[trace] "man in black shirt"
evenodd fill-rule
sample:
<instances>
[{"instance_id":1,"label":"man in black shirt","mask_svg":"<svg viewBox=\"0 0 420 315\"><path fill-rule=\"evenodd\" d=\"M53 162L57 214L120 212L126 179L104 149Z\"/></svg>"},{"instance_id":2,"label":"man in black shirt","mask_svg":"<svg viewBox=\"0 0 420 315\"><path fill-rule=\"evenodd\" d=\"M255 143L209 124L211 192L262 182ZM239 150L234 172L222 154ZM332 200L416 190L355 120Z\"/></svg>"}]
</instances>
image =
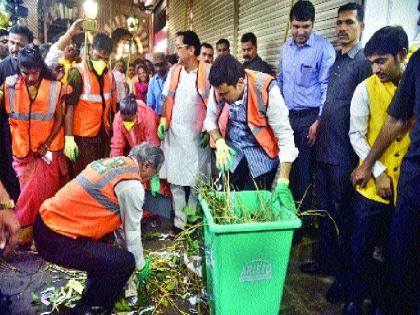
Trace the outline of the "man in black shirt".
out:
<instances>
[{"instance_id":1,"label":"man in black shirt","mask_svg":"<svg viewBox=\"0 0 420 315\"><path fill-rule=\"evenodd\" d=\"M244 61L243 64L243 68L265 73L275 76L275 74L272 67L267 63L260 58L257 53L257 39L254 33L246 33L241 36L242 53Z\"/></svg>"},{"instance_id":2,"label":"man in black shirt","mask_svg":"<svg viewBox=\"0 0 420 315\"><path fill-rule=\"evenodd\" d=\"M388 117L369 154L361 166L352 175L353 184L364 187L371 176L373 164L383 153L392 141L405 132L414 116L416 120L410 134L411 143L401 166L400 176L398 186L396 211L392 214L387 252L388 274L388 298L384 299L387 305L384 309L391 314L420 314L420 297L418 285L420 281L420 273L418 265L420 258L420 195L419 191L420 185L420 50L413 54L401 80L399 87L393 100L388 109Z\"/></svg>"},{"instance_id":3,"label":"man in black shirt","mask_svg":"<svg viewBox=\"0 0 420 315\"><path fill-rule=\"evenodd\" d=\"M344 298L344 289L347 285L347 263L349 259L350 245L350 233L352 221L352 208L351 203L354 190L350 180L350 174L357 164L358 158L354 152L348 136L350 119L350 105L353 93L357 85L372 74L370 63L364 55L363 48L359 40L363 27L364 12L360 4L350 3L339 7L336 23L336 32L337 38L341 45L341 50L337 51L336 59L330 70L326 100L322 112L316 150L317 167L315 183L318 209L328 211L337 224L340 233L339 239L332 221L326 217L320 219L319 234L319 264L304 264L300 267L303 272L318 271L325 274L332 273L336 278L326 295L327 300L334 303Z\"/></svg>"},{"instance_id":4,"label":"man in black shirt","mask_svg":"<svg viewBox=\"0 0 420 315\"><path fill-rule=\"evenodd\" d=\"M0 112L0 178L11 199L12 199L16 202L19 196L20 190L19 182L12 166L11 138L10 129L6 112L2 109ZM2 85L7 77L19 73L17 62L17 55L22 48L33 41L33 34L26 26L18 25L14 25L9 31L9 40L8 44L9 48L9 56L0 63L0 86Z\"/></svg>"}]
</instances>

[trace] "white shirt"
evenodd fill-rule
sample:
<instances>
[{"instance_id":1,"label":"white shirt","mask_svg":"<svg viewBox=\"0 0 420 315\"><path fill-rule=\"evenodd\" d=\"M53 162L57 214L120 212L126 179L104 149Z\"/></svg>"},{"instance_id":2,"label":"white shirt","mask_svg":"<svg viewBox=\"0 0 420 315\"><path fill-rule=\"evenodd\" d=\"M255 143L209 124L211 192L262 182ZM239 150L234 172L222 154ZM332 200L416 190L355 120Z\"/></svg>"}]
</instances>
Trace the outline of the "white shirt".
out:
<instances>
[{"instance_id":1,"label":"white shirt","mask_svg":"<svg viewBox=\"0 0 420 315\"><path fill-rule=\"evenodd\" d=\"M271 127L278 141L278 145L280 150L279 157L280 163L287 162L292 163L297 157L299 152L294 143L294 135L293 130L290 125L288 109L277 85L273 85L269 92L269 99L266 113L270 127ZM219 128L217 121L223 107L217 105L214 95L214 88L212 87L210 91L206 118L204 122L205 130L210 131Z\"/></svg>"},{"instance_id":2,"label":"white shirt","mask_svg":"<svg viewBox=\"0 0 420 315\"><path fill-rule=\"evenodd\" d=\"M64 51L60 50L57 44L59 43L54 43L50 48L50 49L47 54L45 61L47 67L52 68L58 64L59 59L64 58Z\"/></svg>"},{"instance_id":3,"label":"white shirt","mask_svg":"<svg viewBox=\"0 0 420 315\"><path fill-rule=\"evenodd\" d=\"M350 141L355 152L361 160L365 160L371 149L366 137L368 128L368 123L370 115L369 98L367 87L365 81L362 81L356 88L351 102L350 111L350 126L349 133ZM373 176L376 178L386 170L385 165L378 160L377 160L373 166L372 171Z\"/></svg>"},{"instance_id":4,"label":"white shirt","mask_svg":"<svg viewBox=\"0 0 420 315\"><path fill-rule=\"evenodd\" d=\"M125 83L126 85L126 79L124 74L114 69L112 72L114 76L115 82L116 80L117 98L117 102L119 102L126 97L126 88Z\"/></svg>"},{"instance_id":5,"label":"white shirt","mask_svg":"<svg viewBox=\"0 0 420 315\"><path fill-rule=\"evenodd\" d=\"M134 255L137 269L141 270L145 265L141 235L141 223L145 193L143 186L138 180L125 180L118 183L114 188L115 193L117 197L120 208L121 219L124 232L124 236L127 250Z\"/></svg>"}]
</instances>

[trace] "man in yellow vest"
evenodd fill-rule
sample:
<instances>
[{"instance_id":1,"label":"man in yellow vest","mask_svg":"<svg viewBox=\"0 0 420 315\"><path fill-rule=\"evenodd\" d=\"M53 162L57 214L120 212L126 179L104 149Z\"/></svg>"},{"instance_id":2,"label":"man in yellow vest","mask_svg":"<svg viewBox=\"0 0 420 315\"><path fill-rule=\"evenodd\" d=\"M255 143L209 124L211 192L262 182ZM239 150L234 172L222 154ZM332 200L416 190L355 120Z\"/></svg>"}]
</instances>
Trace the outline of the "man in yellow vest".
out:
<instances>
[{"instance_id":1,"label":"man in yellow vest","mask_svg":"<svg viewBox=\"0 0 420 315\"><path fill-rule=\"evenodd\" d=\"M102 159L91 163L79 175L60 190L54 197L47 200L42 204L34 226L34 239L40 255L48 261L62 266L87 272L87 285L82 298L70 314L90 314L94 307L101 307L101 311L92 314L110 314L125 284L135 269L138 283L143 285L150 273L150 259L144 259L141 235L141 223L142 211L145 194L143 183L151 179L158 171L164 159L162 149L144 141L142 144L132 148L128 156ZM124 232L125 248L118 248L100 240L108 234L120 229Z\"/></svg>"},{"instance_id":2,"label":"man in yellow vest","mask_svg":"<svg viewBox=\"0 0 420 315\"><path fill-rule=\"evenodd\" d=\"M66 104L65 133L65 155L74 162L73 167L74 175L80 173L90 162L105 157L105 148L110 136L111 116L116 110L117 93L115 83L112 72L108 71L107 66L113 47L112 39L104 33L97 33L93 39L91 55L89 59L77 65L77 67L71 70L67 81L71 94L67 97Z\"/></svg>"},{"instance_id":3,"label":"man in yellow vest","mask_svg":"<svg viewBox=\"0 0 420 315\"><path fill-rule=\"evenodd\" d=\"M386 241L390 215L394 209L401 164L406 153L410 142L407 130L404 130L382 155L373 167L372 176L365 187L356 186L357 191L354 201L354 222L351 240L350 277L349 300L342 314L361 314L361 303L365 297L371 298L375 306L380 303L378 295L369 286L373 282L371 278L364 278L363 274L367 273L373 262L372 256L379 241L382 246ZM372 66L373 75L365 80L357 86L352 99L350 111L350 129L349 134L351 143L361 162L366 158L378 135L387 117L387 109L395 93L404 70L404 63L408 49L408 36L400 26L387 26L376 32L366 45L364 51ZM371 273L375 280L380 275Z\"/></svg>"},{"instance_id":4,"label":"man in yellow vest","mask_svg":"<svg viewBox=\"0 0 420 315\"><path fill-rule=\"evenodd\" d=\"M176 43L176 48L180 63L171 68L161 94L165 97L160 123L158 129L159 136L163 141L162 145L166 160L160 174L161 178L166 178L170 184L175 212L174 226L178 229L184 229L186 222L185 207L192 209L197 208L198 196L195 188L199 183L199 176L209 177L210 169L210 150L208 146L208 136L203 127L203 123L206 113L206 108L210 87L208 76L211 65L203 62L199 62L198 58L200 51L200 42L196 33L192 31L177 32ZM186 187L190 187L188 199L186 195Z\"/></svg>"},{"instance_id":5,"label":"man in yellow vest","mask_svg":"<svg viewBox=\"0 0 420 315\"><path fill-rule=\"evenodd\" d=\"M250 70L243 70L242 65L231 54L218 56L211 69L209 79L212 86L210 93L207 115L205 122L205 127L216 144L216 165L219 170L231 172L230 185L239 190L256 190L255 184L261 189L271 190L277 172L278 174L275 192L278 196L282 205L295 213L296 210L292 195L288 187L291 165L297 156L298 151L294 144L293 131L288 120L288 111L275 78L267 74Z\"/></svg>"}]
</instances>

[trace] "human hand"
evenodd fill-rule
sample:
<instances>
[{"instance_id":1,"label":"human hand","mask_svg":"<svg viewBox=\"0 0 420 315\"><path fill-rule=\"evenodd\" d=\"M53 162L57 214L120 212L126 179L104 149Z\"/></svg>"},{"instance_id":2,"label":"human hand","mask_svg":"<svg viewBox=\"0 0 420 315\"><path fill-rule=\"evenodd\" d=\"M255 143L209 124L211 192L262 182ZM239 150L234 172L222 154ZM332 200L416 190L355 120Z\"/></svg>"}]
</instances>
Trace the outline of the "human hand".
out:
<instances>
[{"instance_id":1,"label":"human hand","mask_svg":"<svg viewBox=\"0 0 420 315\"><path fill-rule=\"evenodd\" d=\"M2 254L6 254L12 250L17 243L18 239L18 233L20 229L20 225L16 217L14 210L0 210L0 250Z\"/></svg>"},{"instance_id":2,"label":"human hand","mask_svg":"<svg viewBox=\"0 0 420 315\"><path fill-rule=\"evenodd\" d=\"M158 134L158 136L161 141L164 140L165 135L167 128L167 124L166 119L165 117L161 117L157 132Z\"/></svg>"},{"instance_id":3,"label":"human hand","mask_svg":"<svg viewBox=\"0 0 420 315\"><path fill-rule=\"evenodd\" d=\"M376 191L378 195L384 199L391 199L393 195L392 179L387 175L385 171L375 179L375 181Z\"/></svg>"},{"instance_id":4,"label":"human hand","mask_svg":"<svg viewBox=\"0 0 420 315\"><path fill-rule=\"evenodd\" d=\"M372 168L364 163L352 171L352 175L351 173L351 178L353 186L356 187L358 184L360 188L364 188L367 184L372 174Z\"/></svg>"},{"instance_id":5,"label":"human hand","mask_svg":"<svg viewBox=\"0 0 420 315\"><path fill-rule=\"evenodd\" d=\"M200 145L203 149L204 148L208 145L210 138L209 134L206 132L202 132L200 135Z\"/></svg>"},{"instance_id":6,"label":"human hand","mask_svg":"<svg viewBox=\"0 0 420 315\"><path fill-rule=\"evenodd\" d=\"M308 141L308 146L312 147L315 144L319 128L320 122L320 120L318 119L310 126L307 137Z\"/></svg>"},{"instance_id":7,"label":"human hand","mask_svg":"<svg viewBox=\"0 0 420 315\"><path fill-rule=\"evenodd\" d=\"M79 149L74 139L74 136L65 136L65 143L64 152L65 156L69 158L71 161L75 161L76 160L79 153Z\"/></svg>"},{"instance_id":8,"label":"human hand","mask_svg":"<svg viewBox=\"0 0 420 315\"><path fill-rule=\"evenodd\" d=\"M223 138L219 138L216 142L216 166L218 170L223 171L228 171L232 165L233 161L233 155L234 157L236 155L236 151L228 146L227 146L225 141Z\"/></svg>"},{"instance_id":9,"label":"human hand","mask_svg":"<svg viewBox=\"0 0 420 315\"><path fill-rule=\"evenodd\" d=\"M279 182L276 187L274 193L274 198L276 198L280 203L283 206L293 213L296 213L296 208L292 193L291 192L288 186L289 185L284 182Z\"/></svg>"},{"instance_id":10,"label":"human hand","mask_svg":"<svg viewBox=\"0 0 420 315\"><path fill-rule=\"evenodd\" d=\"M151 192L152 196L156 196L157 195L155 194L160 192L160 179L158 174L154 175L150 181Z\"/></svg>"}]
</instances>

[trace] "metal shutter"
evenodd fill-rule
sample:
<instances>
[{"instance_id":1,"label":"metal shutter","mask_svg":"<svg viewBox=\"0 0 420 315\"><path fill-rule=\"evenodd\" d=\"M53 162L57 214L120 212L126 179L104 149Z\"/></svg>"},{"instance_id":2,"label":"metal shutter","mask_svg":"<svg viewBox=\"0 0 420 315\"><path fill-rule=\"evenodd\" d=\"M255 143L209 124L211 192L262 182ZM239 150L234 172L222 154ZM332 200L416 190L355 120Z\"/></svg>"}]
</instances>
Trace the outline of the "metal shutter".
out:
<instances>
[{"instance_id":1,"label":"metal shutter","mask_svg":"<svg viewBox=\"0 0 420 315\"><path fill-rule=\"evenodd\" d=\"M38 0L25 0L23 4L23 6L27 7L28 9L28 16L26 19L26 23L29 29L33 32L34 38L39 38L39 28L38 7Z\"/></svg>"},{"instance_id":2,"label":"metal shutter","mask_svg":"<svg viewBox=\"0 0 420 315\"><path fill-rule=\"evenodd\" d=\"M258 53L261 58L276 68L278 67L279 59L279 51L284 39L286 26L287 24L291 1L289 0L269 0L263 1L259 0L239 0L239 23L238 46L237 56L242 62L242 56L240 39L243 34L248 32L252 32L257 36Z\"/></svg>"},{"instance_id":3,"label":"metal shutter","mask_svg":"<svg viewBox=\"0 0 420 315\"><path fill-rule=\"evenodd\" d=\"M212 45L215 50L215 45L218 40L225 37L231 43L231 52L234 52L234 9L234 1L228 0L209 1L203 0L194 0L192 4L192 30L196 32L201 42L207 42Z\"/></svg>"},{"instance_id":4,"label":"metal shutter","mask_svg":"<svg viewBox=\"0 0 420 315\"><path fill-rule=\"evenodd\" d=\"M175 44L176 32L186 30L188 29L188 0L172 0L169 2L168 11L168 53L170 54L174 52Z\"/></svg>"}]
</instances>

